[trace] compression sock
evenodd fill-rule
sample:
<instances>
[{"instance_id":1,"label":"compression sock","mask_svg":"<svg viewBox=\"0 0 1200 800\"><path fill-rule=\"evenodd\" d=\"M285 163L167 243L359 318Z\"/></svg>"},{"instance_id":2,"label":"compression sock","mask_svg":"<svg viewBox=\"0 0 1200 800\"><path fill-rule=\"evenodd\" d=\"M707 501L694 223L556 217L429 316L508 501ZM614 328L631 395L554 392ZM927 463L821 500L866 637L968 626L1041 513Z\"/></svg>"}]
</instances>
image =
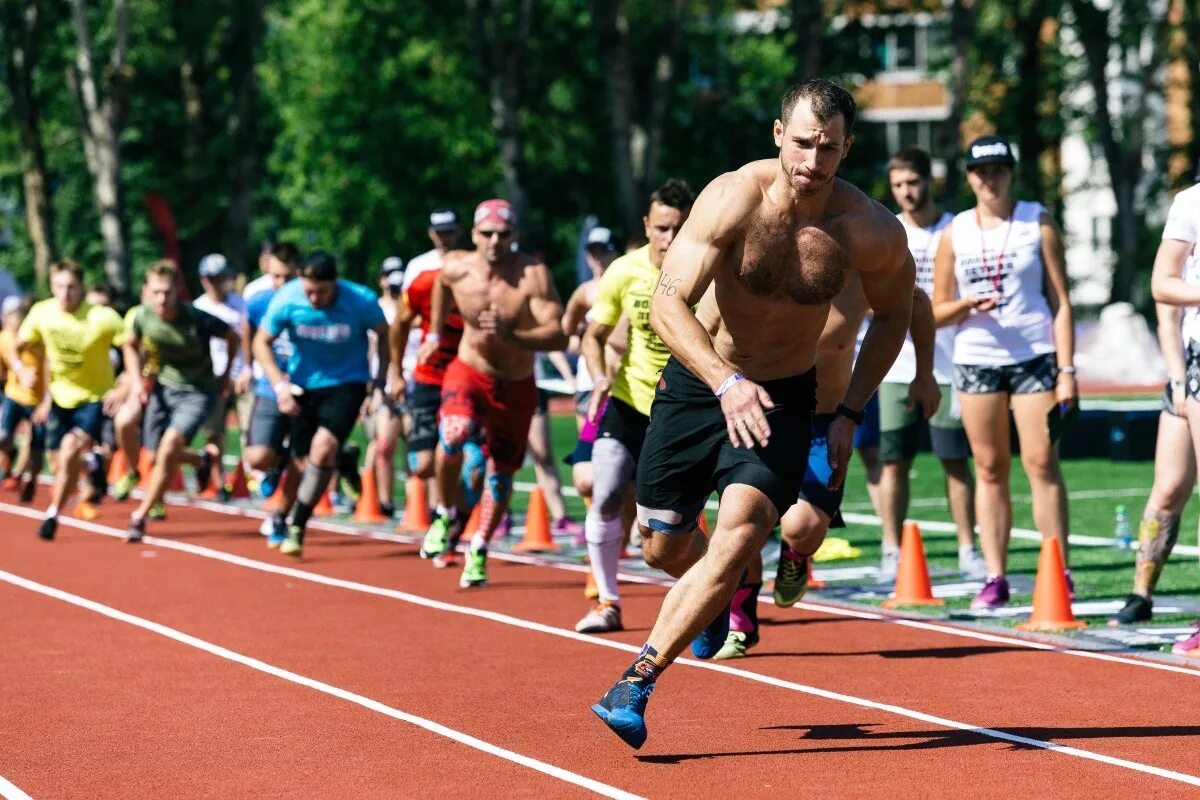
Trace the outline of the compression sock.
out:
<instances>
[{"instance_id":1,"label":"compression sock","mask_svg":"<svg viewBox=\"0 0 1200 800\"><path fill-rule=\"evenodd\" d=\"M666 658L659 656L658 652L647 642L642 648L634 662L622 673L621 680L637 683L653 683L669 665Z\"/></svg>"},{"instance_id":2,"label":"compression sock","mask_svg":"<svg viewBox=\"0 0 1200 800\"><path fill-rule=\"evenodd\" d=\"M622 548L622 522L619 517L609 520L601 519L596 512L589 512L584 523L587 548L600 600L615 602L619 600L617 576Z\"/></svg>"},{"instance_id":3,"label":"compression sock","mask_svg":"<svg viewBox=\"0 0 1200 800\"><path fill-rule=\"evenodd\" d=\"M732 602L730 617L730 630L748 633L756 632L758 628L758 617L757 613L758 595L762 587L761 583L754 584L744 584L735 591Z\"/></svg>"},{"instance_id":4,"label":"compression sock","mask_svg":"<svg viewBox=\"0 0 1200 800\"><path fill-rule=\"evenodd\" d=\"M297 500L293 513L292 524L304 529L312 515L313 509L322 495L326 491L334 470L330 468L320 467L310 463L305 468L297 493Z\"/></svg>"},{"instance_id":5,"label":"compression sock","mask_svg":"<svg viewBox=\"0 0 1200 800\"><path fill-rule=\"evenodd\" d=\"M1147 598L1153 593L1162 570L1173 549L1179 534L1180 515L1148 509L1139 526L1139 547L1137 552L1133 592Z\"/></svg>"}]
</instances>

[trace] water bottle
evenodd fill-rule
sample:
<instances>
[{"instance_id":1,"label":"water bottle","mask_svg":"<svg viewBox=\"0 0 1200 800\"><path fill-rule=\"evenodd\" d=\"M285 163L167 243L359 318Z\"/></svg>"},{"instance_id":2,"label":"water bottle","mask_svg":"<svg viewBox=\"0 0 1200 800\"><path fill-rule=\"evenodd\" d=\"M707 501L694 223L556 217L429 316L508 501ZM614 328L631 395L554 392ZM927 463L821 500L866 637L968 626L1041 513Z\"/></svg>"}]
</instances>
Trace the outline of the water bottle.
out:
<instances>
[{"instance_id":1,"label":"water bottle","mask_svg":"<svg viewBox=\"0 0 1200 800\"><path fill-rule=\"evenodd\" d=\"M1115 547L1119 549L1126 550L1131 547L1133 539L1133 533L1125 506L1117 505L1114 526Z\"/></svg>"}]
</instances>

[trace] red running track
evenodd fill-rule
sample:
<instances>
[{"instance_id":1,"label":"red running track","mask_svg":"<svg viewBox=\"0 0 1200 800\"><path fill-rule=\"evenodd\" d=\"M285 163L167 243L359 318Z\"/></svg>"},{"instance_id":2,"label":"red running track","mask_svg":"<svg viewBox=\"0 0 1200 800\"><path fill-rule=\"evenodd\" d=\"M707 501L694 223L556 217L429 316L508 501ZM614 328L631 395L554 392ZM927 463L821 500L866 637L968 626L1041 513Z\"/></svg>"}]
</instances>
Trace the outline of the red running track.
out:
<instances>
[{"instance_id":1,"label":"red running track","mask_svg":"<svg viewBox=\"0 0 1200 800\"><path fill-rule=\"evenodd\" d=\"M587 709L631 660L657 610L663 588L628 584L624 607L629 632L613 637L582 637L569 630L586 609L579 572L492 560L492 586L467 593L457 588L457 572L437 572L408 545L313 530L299 563L266 549L254 520L172 505L168 522L150 526L168 544L134 546L63 523L55 543L40 542L32 519L5 513L0 537L0 775L33 797L453 797L582 796L591 791L568 781L594 780L602 793L665 797L805 796L903 798L909 797L1198 796L1200 780L1195 752L1200 672L1167 671L1142 662L1117 663L834 614L763 607L764 639L748 658L712 669L680 661L666 673L649 707L650 740L640 752L625 747ZM133 616L202 642L182 641L46 594L21 579ZM95 524L119 534L129 507L110 503ZM452 729L459 740L387 714L405 714ZM504 749L499 756L462 743L464 736ZM1024 739L1076 749L1052 752ZM322 681L322 690L295 682Z\"/></svg>"}]
</instances>

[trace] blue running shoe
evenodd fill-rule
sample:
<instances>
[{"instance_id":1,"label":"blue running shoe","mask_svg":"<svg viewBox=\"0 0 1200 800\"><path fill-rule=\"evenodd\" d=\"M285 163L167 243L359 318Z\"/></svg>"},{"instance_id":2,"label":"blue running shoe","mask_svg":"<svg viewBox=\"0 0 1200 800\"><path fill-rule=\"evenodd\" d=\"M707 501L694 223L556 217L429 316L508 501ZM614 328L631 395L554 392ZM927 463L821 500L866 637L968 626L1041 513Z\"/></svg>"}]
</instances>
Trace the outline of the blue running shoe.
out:
<instances>
[{"instance_id":1,"label":"blue running shoe","mask_svg":"<svg viewBox=\"0 0 1200 800\"><path fill-rule=\"evenodd\" d=\"M265 498L269 498L274 495L282 475L282 470L278 468L272 468L263 475L259 485L259 492L261 497Z\"/></svg>"},{"instance_id":2,"label":"blue running shoe","mask_svg":"<svg viewBox=\"0 0 1200 800\"><path fill-rule=\"evenodd\" d=\"M271 530L267 537L267 547L273 549L278 547L284 542L288 535L288 526L285 520L276 518L271 519Z\"/></svg>"},{"instance_id":3,"label":"blue running shoe","mask_svg":"<svg viewBox=\"0 0 1200 800\"><path fill-rule=\"evenodd\" d=\"M702 659L710 659L724 647L729 631L729 619L731 604L727 604L720 613L691 643L691 650L696 657Z\"/></svg>"},{"instance_id":4,"label":"blue running shoe","mask_svg":"<svg viewBox=\"0 0 1200 800\"><path fill-rule=\"evenodd\" d=\"M647 730L644 719L646 705L655 685L653 682L645 683L640 681L634 682L622 678L591 708L625 743L638 750L644 743L647 737Z\"/></svg>"}]
</instances>

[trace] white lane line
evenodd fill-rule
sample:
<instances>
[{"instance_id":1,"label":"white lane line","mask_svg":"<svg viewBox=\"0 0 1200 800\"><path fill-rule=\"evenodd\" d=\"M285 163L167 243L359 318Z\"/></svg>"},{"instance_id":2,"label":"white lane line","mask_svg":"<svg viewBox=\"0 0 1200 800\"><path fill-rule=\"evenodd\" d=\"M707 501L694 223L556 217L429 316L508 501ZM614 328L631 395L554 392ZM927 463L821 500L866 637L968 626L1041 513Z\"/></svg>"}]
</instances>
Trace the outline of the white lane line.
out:
<instances>
[{"instance_id":1,"label":"white lane line","mask_svg":"<svg viewBox=\"0 0 1200 800\"><path fill-rule=\"evenodd\" d=\"M674 663L721 673L826 699L881 711L1005 741L1018 743L1199 786L1200 776L1189 775L1141 763L949 719L902 707L797 683L750 671L710 662L679 658ZM258 561L199 546L147 536L144 540L146 544L193 554L269 573L281 575L322 585L400 600L415 605L481 619L586 643L634 653L639 652L639 647L584 634L496 612L448 603L404 592ZM113 537L123 538L123 533L109 527L63 517L65 524ZM0 510L15 508L26 516L36 516L36 512L0 503ZM1194 677L1200 673L1184 671ZM0 578L10 573L0 572Z\"/></svg>"},{"instance_id":2,"label":"white lane line","mask_svg":"<svg viewBox=\"0 0 1200 800\"><path fill-rule=\"evenodd\" d=\"M4 798L4 800L32 800L32 798L18 787L0 775L0 798Z\"/></svg>"},{"instance_id":3,"label":"white lane line","mask_svg":"<svg viewBox=\"0 0 1200 800\"><path fill-rule=\"evenodd\" d=\"M104 616L142 629L216 656L267 674L355 704L370 710L407 723L481 751L589 790L603 796L623 800L639 800L639 796L561 768L506 749L424 718L408 713L355 693L284 669L163 625L65 591L30 580L0 569L0 580L26 590L68 603Z\"/></svg>"},{"instance_id":4,"label":"white lane line","mask_svg":"<svg viewBox=\"0 0 1200 800\"><path fill-rule=\"evenodd\" d=\"M1042 642L942 623L905 619L873 612L813 602L798 602L796 608L837 616L890 623L990 642L1000 642L1028 648L1199 677L1199 670L1163 662L1058 646ZM322 531L404 544L420 543L420 536L380 532L334 522L313 520L309 527ZM539 556L494 552L488 558L582 573L590 572L590 567ZM264 512L203 501L170 500L170 504L209 510L227 515L260 518L267 516ZM621 582L670 587L675 581L669 577L620 572L618 576ZM21 507L0 503L0 510L12 510L36 518L40 516ZM761 595L757 600L764 605L773 605L773 600ZM108 531L97 528L95 532L111 535ZM87 524L73 519L85 530Z\"/></svg>"}]
</instances>

